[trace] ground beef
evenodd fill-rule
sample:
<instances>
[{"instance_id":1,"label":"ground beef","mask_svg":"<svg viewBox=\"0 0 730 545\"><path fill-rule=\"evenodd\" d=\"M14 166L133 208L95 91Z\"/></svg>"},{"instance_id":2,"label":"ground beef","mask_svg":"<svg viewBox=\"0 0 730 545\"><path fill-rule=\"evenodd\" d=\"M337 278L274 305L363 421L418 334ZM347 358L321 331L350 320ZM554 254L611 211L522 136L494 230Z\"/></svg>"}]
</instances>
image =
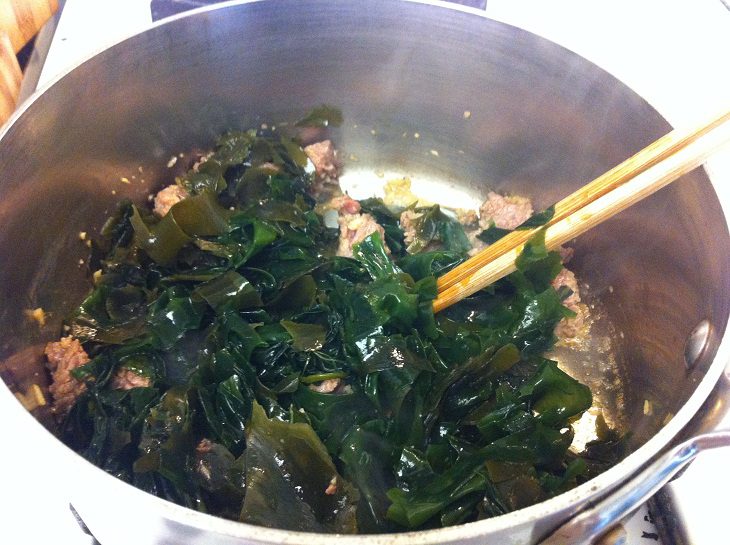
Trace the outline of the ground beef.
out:
<instances>
[{"instance_id":1,"label":"ground beef","mask_svg":"<svg viewBox=\"0 0 730 545\"><path fill-rule=\"evenodd\" d=\"M555 329L555 334L559 339L564 340L573 339L578 336L584 327L587 315L587 311L585 305L579 304L576 308L576 316L569 318L563 318L557 325Z\"/></svg>"},{"instance_id":2,"label":"ground beef","mask_svg":"<svg viewBox=\"0 0 730 545\"><path fill-rule=\"evenodd\" d=\"M474 228L478 227L478 223L479 219L477 213L473 210L461 209L457 209L456 212L457 216L457 220L465 229Z\"/></svg>"},{"instance_id":3,"label":"ground beef","mask_svg":"<svg viewBox=\"0 0 730 545\"><path fill-rule=\"evenodd\" d=\"M191 168L194 172L198 172L200 166L208 160L214 153L213 151L209 151L209 152L202 154L196 159Z\"/></svg>"},{"instance_id":4,"label":"ground beef","mask_svg":"<svg viewBox=\"0 0 730 545\"><path fill-rule=\"evenodd\" d=\"M324 141L311 144L305 147L304 151L313 164L318 177L336 179L338 176L338 162L334 145L329 139Z\"/></svg>"},{"instance_id":5,"label":"ground beef","mask_svg":"<svg viewBox=\"0 0 730 545\"><path fill-rule=\"evenodd\" d=\"M566 268L563 268L551 284L556 289L565 286L573 292L563 302L564 306L576 313L576 316L571 318L563 318L556 327L555 332L556 336L561 339L567 339L575 337L582 328L585 322L586 314L586 307L581 302L580 294L578 284L574 273Z\"/></svg>"},{"instance_id":6,"label":"ground beef","mask_svg":"<svg viewBox=\"0 0 730 545\"><path fill-rule=\"evenodd\" d=\"M574 306L581 301L577 280L573 272L564 267L558 274L551 284L557 289L563 286L569 288L572 292L570 296L562 303L571 310L575 310Z\"/></svg>"},{"instance_id":7,"label":"ground beef","mask_svg":"<svg viewBox=\"0 0 730 545\"><path fill-rule=\"evenodd\" d=\"M309 194L316 199L321 201L332 195L340 195L341 191L338 180L340 164L337 157L337 153L334 146L330 140L323 141L314 143L304 147L304 151L314 166L316 176L309 188Z\"/></svg>"},{"instance_id":8,"label":"ground beef","mask_svg":"<svg viewBox=\"0 0 730 545\"><path fill-rule=\"evenodd\" d=\"M154 199L154 213L163 218L169 211L171 207L189 196L188 192L183 188L174 184L166 187L157 193Z\"/></svg>"},{"instance_id":9,"label":"ground beef","mask_svg":"<svg viewBox=\"0 0 730 545\"><path fill-rule=\"evenodd\" d=\"M416 232L417 224L416 220L422 216L422 214L409 209L402 211L400 218L400 226L404 233L404 240L406 245L412 244L416 238L417 234Z\"/></svg>"},{"instance_id":10,"label":"ground beef","mask_svg":"<svg viewBox=\"0 0 730 545\"><path fill-rule=\"evenodd\" d=\"M311 390L320 393L331 393L339 387L341 383L341 379L336 378L334 379L328 379L316 384L311 384L309 387Z\"/></svg>"},{"instance_id":11,"label":"ground beef","mask_svg":"<svg viewBox=\"0 0 730 545\"><path fill-rule=\"evenodd\" d=\"M211 492L219 491L230 486L229 475L229 471L235 461L235 458L228 449L221 444L214 442L207 438L203 438L195 447L195 455L194 460L195 468L197 473L196 480L203 488Z\"/></svg>"},{"instance_id":12,"label":"ground beef","mask_svg":"<svg viewBox=\"0 0 730 545\"><path fill-rule=\"evenodd\" d=\"M531 216L533 211L530 199L518 196L504 197L491 191L480 208L481 218L472 210L457 210L457 219L464 227L465 233L472 247L469 253L473 257L488 245L476 237L493 222L497 227L505 229L513 229L518 226ZM560 246L557 250L560 254L563 263L569 262L575 252L572 248Z\"/></svg>"},{"instance_id":13,"label":"ground beef","mask_svg":"<svg viewBox=\"0 0 730 545\"><path fill-rule=\"evenodd\" d=\"M271 173L271 174L275 174L281 171L281 168L277 165L273 163L269 162L265 162L258 166L258 168L264 169Z\"/></svg>"},{"instance_id":14,"label":"ground beef","mask_svg":"<svg viewBox=\"0 0 730 545\"><path fill-rule=\"evenodd\" d=\"M327 487L324 492L327 495L332 495L336 494L337 490L337 477L335 476L329 482Z\"/></svg>"},{"instance_id":15,"label":"ground beef","mask_svg":"<svg viewBox=\"0 0 730 545\"><path fill-rule=\"evenodd\" d=\"M90 359L78 340L68 335L56 342L46 344L45 352L51 372L52 381L49 390L54 400L53 411L58 414L66 414L86 388L85 384L75 379L71 374L72 370L88 363Z\"/></svg>"},{"instance_id":16,"label":"ground beef","mask_svg":"<svg viewBox=\"0 0 730 545\"><path fill-rule=\"evenodd\" d=\"M341 214L338 220L340 231L340 235L339 244L337 252L338 256L353 257L352 248L353 245L363 240L369 235L375 232L379 232L383 241L385 235L383 227L379 225L373 216L369 214Z\"/></svg>"},{"instance_id":17,"label":"ground beef","mask_svg":"<svg viewBox=\"0 0 730 545\"><path fill-rule=\"evenodd\" d=\"M356 214L360 212L361 208L360 202L351 198L348 195L344 194L343 195L337 196L322 204L322 210L335 210L339 213L344 214Z\"/></svg>"},{"instance_id":18,"label":"ground beef","mask_svg":"<svg viewBox=\"0 0 730 545\"><path fill-rule=\"evenodd\" d=\"M206 454L210 452L215 444L211 440L207 438L203 438L196 447L196 454Z\"/></svg>"},{"instance_id":19,"label":"ground beef","mask_svg":"<svg viewBox=\"0 0 730 545\"><path fill-rule=\"evenodd\" d=\"M516 196L509 196L505 197L493 192L489 192L486 199L480 208L480 215L479 224L484 229L488 228L492 223L498 228L507 229L514 229L525 221L532 215L533 211L532 205L530 200L524 197Z\"/></svg>"},{"instance_id":20,"label":"ground beef","mask_svg":"<svg viewBox=\"0 0 730 545\"><path fill-rule=\"evenodd\" d=\"M140 374L139 373L121 366L112 378L111 386L113 389L128 390L140 387L148 387L152 384L150 378Z\"/></svg>"},{"instance_id":21,"label":"ground beef","mask_svg":"<svg viewBox=\"0 0 730 545\"><path fill-rule=\"evenodd\" d=\"M574 249L570 247L559 246L557 250L561 256L561 260L564 264L569 262L572 258L574 254Z\"/></svg>"}]
</instances>

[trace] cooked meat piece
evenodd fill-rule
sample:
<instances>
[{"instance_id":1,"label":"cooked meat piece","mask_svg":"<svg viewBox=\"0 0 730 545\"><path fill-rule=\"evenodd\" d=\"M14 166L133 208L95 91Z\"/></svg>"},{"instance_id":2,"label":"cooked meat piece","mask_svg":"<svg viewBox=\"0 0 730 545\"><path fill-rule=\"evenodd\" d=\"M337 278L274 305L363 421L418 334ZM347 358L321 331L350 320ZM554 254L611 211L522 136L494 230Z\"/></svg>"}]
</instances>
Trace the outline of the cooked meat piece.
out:
<instances>
[{"instance_id":1,"label":"cooked meat piece","mask_svg":"<svg viewBox=\"0 0 730 545\"><path fill-rule=\"evenodd\" d=\"M565 306L575 311L575 305L581 301L577 280L573 272L564 267L563 268L552 282L553 288L558 289L564 286L568 288L572 291L571 295L563 302Z\"/></svg>"},{"instance_id":2,"label":"cooked meat piece","mask_svg":"<svg viewBox=\"0 0 730 545\"><path fill-rule=\"evenodd\" d=\"M195 456L194 461L196 472L196 481L209 492L215 492L223 489L230 485L229 476L229 471L235 460L235 458L226 447L207 438L203 438L195 447Z\"/></svg>"},{"instance_id":3,"label":"cooked meat piece","mask_svg":"<svg viewBox=\"0 0 730 545\"><path fill-rule=\"evenodd\" d=\"M568 287L573 292L562 302L566 307L576 313L576 316L571 318L563 318L556 327L555 332L556 336L562 339L574 338L582 328L585 322L587 309L581 302L578 284L574 273L566 268L563 268L551 284L556 290L563 286Z\"/></svg>"},{"instance_id":4,"label":"cooked meat piece","mask_svg":"<svg viewBox=\"0 0 730 545\"><path fill-rule=\"evenodd\" d=\"M68 335L56 342L46 344L45 352L51 372L52 380L49 390L54 399L53 411L59 414L67 413L82 393L86 390L86 386L71 375L72 370L88 363L90 359L78 340Z\"/></svg>"},{"instance_id":5,"label":"cooked meat piece","mask_svg":"<svg viewBox=\"0 0 730 545\"><path fill-rule=\"evenodd\" d=\"M407 246L413 243L416 238L416 220L422 216L422 214L409 209L402 211L400 218L400 226L404 233L404 240Z\"/></svg>"},{"instance_id":6,"label":"cooked meat piece","mask_svg":"<svg viewBox=\"0 0 730 545\"><path fill-rule=\"evenodd\" d=\"M337 478L335 475L330 481L327 488L326 488L324 493L327 495L332 495L336 494L337 490Z\"/></svg>"},{"instance_id":7,"label":"cooked meat piece","mask_svg":"<svg viewBox=\"0 0 730 545\"><path fill-rule=\"evenodd\" d=\"M318 383L309 385L309 388L314 391L320 393L331 393L337 389L341 383L341 379L336 378L334 379L328 379Z\"/></svg>"},{"instance_id":8,"label":"cooked meat piece","mask_svg":"<svg viewBox=\"0 0 730 545\"><path fill-rule=\"evenodd\" d=\"M203 438L196 447L196 454L205 454L211 451L214 445L214 444L211 440L207 438Z\"/></svg>"},{"instance_id":9,"label":"cooked meat piece","mask_svg":"<svg viewBox=\"0 0 730 545\"><path fill-rule=\"evenodd\" d=\"M194 172L198 172L200 166L208 160L214 153L213 151L209 151L209 152L200 155L200 156L193 164L191 168Z\"/></svg>"},{"instance_id":10,"label":"cooked meat piece","mask_svg":"<svg viewBox=\"0 0 730 545\"><path fill-rule=\"evenodd\" d=\"M164 217L174 205L183 200L189 196L188 192L183 188L174 184L166 187L157 193L154 200L154 213L160 217Z\"/></svg>"},{"instance_id":11,"label":"cooked meat piece","mask_svg":"<svg viewBox=\"0 0 730 545\"><path fill-rule=\"evenodd\" d=\"M309 193L316 199L321 201L332 195L340 195L341 191L338 180L340 163L337 158L337 153L334 146L330 140L313 143L303 148L306 154L314 166L316 175L314 180L309 189Z\"/></svg>"},{"instance_id":12,"label":"cooked meat piece","mask_svg":"<svg viewBox=\"0 0 730 545\"><path fill-rule=\"evenodd\" d=\"M506 229L514 229L528 219L533 214L533 209L530 200L524 197L516 196L503 196L493 192L489 192L485 201L480 208L480 217L479 224L484 229L488 228L493 222L496 227Z\"/></svg>"},{"instance_id":13,"label":"cooked meat piece","mask_svg":"<svg viewBox=\"0 0 730 545\"><path fill-rule=\"evenodd\" d=\"M587 309L585 305L578 303L575 308L576 316L569 318L563 318L557 325L555 329L555 335L560 339L564 340L576 338L584 327L587 315Z\"/></svg>"},{"instance_id":14,"label":"cooked meat piece","mask_svg":"<svg viewBox=\"0 0 730 545\"><path fill-rule=\"evenodd\" d=\"M332 198L320 207L324 210L335 210L339 213L346 214L356 214L360 212L361 208L360 202L351 198L348 195L344 194Z\"/></svg>"},{"instance_id":15,"label":"cooked meat piece","mask_svg":"<svg viewBox=\"0 0 730 545\"><path fill-rule=\"evenodd\" d=\"M369 235L375 232L379 232L383 241L385 235L383 227L377 223L374 217L369 214L341 214L338 220L340 228L340 233L339 246L337 252L338 256L353 257L352 248L353 245L363 240Z\"/></svg>"},{"instance_id":16,"label":"cooked meat piece","mask_svg":"<svg viewBox=\"0 0 730 545\"><path fill-rule=\"evenodd\" d=\"M259 164L259 168L265 169L271 173L272 175L280 171L281 169L279 166L273 163L269 162L265 162L260 165Z\"/></svg>"},{"instance_id":17,"label":"cooked meat piece","mask_svg":"<svg viewBox=\"0 0 730 545\"><path fill-rule=\"evenodd\" d=\"M478 226L479 219L476 211L472 210L461 209L457 209L456 212L457 216L457 220L460 224L466 228L474 228Z\"/></svg>"},{"instance_id":18,"label":"cooked meat piece","mask_svg":"<svg viewBox=\"0 0 730 545\"><path fill-rule=\"evenodd\" d=\"M504 197L491 191L480 208L481 218L477 219L476 212L469 210L457 210L457 219L464 226L466 235L473 247L468 254L472 257L488 246L476 237L493 222L496 227L507 229L514 229L530 217L533 211L530 199L518 196ZM558 249L563 263L567 263L572 257L574 252L573 248L560 246Z\"/></svg>"},{"instance_id":19,"label":"cooked meat piece","mask_svg":"<svg viewBox=\"0 0 730 545\"><path fill-rule=\"evenodd\" d=\"M120 367L112 378L111 385L112 389L129 390L133 388L144 387L148 387L151 385L151 381L149 377L139 374L139 373L124 367Z\"/></svg>"},{"instance_id":20,"label":"cooked meat piece","mask_svg":"<svg viewBox=\"0 0 730 545\"><path fill-rule=\"evenodd\" d=\"M338 163L336 155L336 151L333 144L329 139L324 141L311 144L305 147L304 151L314 165L317 176L321 178L329 178L336 179L338 176Z\"/></svg>"},{"instance_id":21,"label":"cooked meat piece","mask_svg":"<svg viewBox=\"0 0 730 545\"><path fill-rule=\"evenodd\" d=\"M572 258L574 254L574 249L570 247L559 246L557 250L560 254L561 258L563 264L568 263Z\"/></svg>"}]
</instances>

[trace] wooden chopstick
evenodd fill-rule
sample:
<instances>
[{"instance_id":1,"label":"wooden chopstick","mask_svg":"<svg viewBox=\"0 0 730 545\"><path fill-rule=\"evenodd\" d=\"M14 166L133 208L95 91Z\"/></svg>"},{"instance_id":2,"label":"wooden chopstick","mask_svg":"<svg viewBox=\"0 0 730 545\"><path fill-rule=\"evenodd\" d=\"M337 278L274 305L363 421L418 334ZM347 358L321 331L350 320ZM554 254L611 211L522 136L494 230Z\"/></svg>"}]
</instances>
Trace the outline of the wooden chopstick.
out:
<instances>
[{"instance_id":1,"label":"wooden chopstick","mask_svg":"<svg viewBox=\"0 0 730 545\"><path fill-rule=\"evenodd\" d=\"M636 154L556 204L554 217L547 223L545 238L547 249L554 249L651 194L702 164L719 147L730 140L730 110L688 130L675 130L657 140ZM438 282L438 295L433 304L434 312L438 312L487 286L515 270L514 262L526 242L538 230L545 226L532 229L513 231L440 278Z\"/></svg>"},{"instance_id":2,"label":"wooden chopstick","mask_svg":"<svg viewBox=\"0 0 730 545\"><path fill-rule=\"evenodd\" d=\"M730 119L730 110L698 126L683 130L676 129L653 142L633 156L595 179L577 191L555 204L555 212L553 217L546 225L551 225L560 221L589 203L618 187L637 174L644 171L714 128ZM496 242L483 251L438 279L438 292L443 291L465 279L496 255L525 242L533 235L536 229L514 231Z\"/></svg>"}]
</instances>

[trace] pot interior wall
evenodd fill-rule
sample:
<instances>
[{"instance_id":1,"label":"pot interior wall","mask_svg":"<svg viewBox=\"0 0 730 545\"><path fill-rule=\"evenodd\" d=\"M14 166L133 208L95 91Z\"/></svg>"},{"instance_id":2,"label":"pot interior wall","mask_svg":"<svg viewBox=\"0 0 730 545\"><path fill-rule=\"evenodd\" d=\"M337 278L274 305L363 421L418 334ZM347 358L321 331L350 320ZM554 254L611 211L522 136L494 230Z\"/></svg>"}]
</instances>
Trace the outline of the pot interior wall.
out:
<instances>
[{"instance_id":1,"label":"pot interior wall","mask_svg":"<svg viewBox=\"0 0 730 545\"><path fill-rule=\"evenodd\" d=\"M241 5L180 19L129 39L80 66L37 99L8 130L0 144L0 275L3 378L19 392L43 379L42 345L59 336L61 320L74 308L89 286L84 263L88 251L77 235L83 231L94 237L116 201L125 195L142 203L155 187L170 182L186 163L185 156L170 170L166 165L170 156L208 147L221 131L264 123L282 126L322 102L342 108L346 123L332 132L351 170L394 170L418 177L436 178L474 195L484 195L489 188L531 196L538 209L551 204L669 130L665 121L633 92L604 72L562 48L520 30L467 13L452 12L445 18L440 7L373 0L364 10L361 3L309 0ZM588 287L588 299L602 308L606 318L597 326L611 341L623 388L623 424L633 431L634 447L647 440L689 397L709 365L727 321L729 286L727 225L706 174L698 171L577 240L573 269ZM686 338L700 320L708 320L715 332L698 364L688 372L683 357ZM24 310L41 307L50 315L44 328L26 317Z\"/></svg>"}]
</instances>

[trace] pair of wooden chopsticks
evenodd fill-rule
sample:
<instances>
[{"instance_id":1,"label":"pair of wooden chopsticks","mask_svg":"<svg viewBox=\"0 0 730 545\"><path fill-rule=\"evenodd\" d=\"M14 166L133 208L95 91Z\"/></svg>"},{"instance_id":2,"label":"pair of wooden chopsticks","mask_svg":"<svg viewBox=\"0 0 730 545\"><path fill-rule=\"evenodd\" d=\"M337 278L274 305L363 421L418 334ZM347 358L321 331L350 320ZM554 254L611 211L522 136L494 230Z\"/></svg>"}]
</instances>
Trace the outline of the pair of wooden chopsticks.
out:
<instances>
[{"instance_id":1,"label":"pair of wooden chopsticks","mask_svg":"<svg viewBox=\"0 0 730 545\"><path fill-rule=\"evenodd\" d=\"M554 249L639 201L704 163L709 156L721 146L730 141L730 110L710 120L684 130L676 129L652 143L641 151L555 204L555 213L545 227L513 231L438 279L438 295L433 304L433 312L438 312L482 289L515 270L515 261L527 241L538 229L546 228L545 241L548 249Z\"/></svg>"}]
</instances>

